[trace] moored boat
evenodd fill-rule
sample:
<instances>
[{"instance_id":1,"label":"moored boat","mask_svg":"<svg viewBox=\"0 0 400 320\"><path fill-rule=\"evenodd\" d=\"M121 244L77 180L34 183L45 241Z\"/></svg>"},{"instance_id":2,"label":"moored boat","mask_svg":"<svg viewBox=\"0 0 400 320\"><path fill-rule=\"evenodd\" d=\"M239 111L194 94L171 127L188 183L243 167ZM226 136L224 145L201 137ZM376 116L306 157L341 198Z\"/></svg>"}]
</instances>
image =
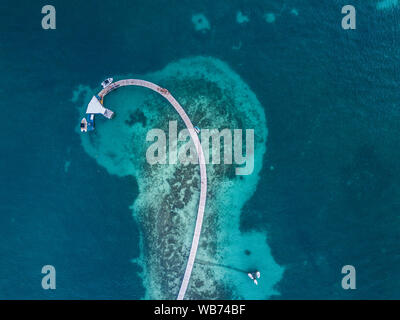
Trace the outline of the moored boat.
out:
<instances>
[{"instance_id":1,"label":"moored boat","mask_svg":"<svg viewBox=\"0 0 400 320\"><path fill-rule=\"evenodd\" d=\"M113 81L113 78L108 78L101 83L101 84L103 88L105 88L109 86Z\"/></svg>"},{"instance_id":2,"label":"moored boat","mask_svg":"<svg viewBox=\"0 0 400 320\"><path fill-rule=\"evenodd\" d=\"M86 118L83 118L81 121L80 128L82 133L83 132L87 132L87 122Z\"/></svg>"}]
</instances>

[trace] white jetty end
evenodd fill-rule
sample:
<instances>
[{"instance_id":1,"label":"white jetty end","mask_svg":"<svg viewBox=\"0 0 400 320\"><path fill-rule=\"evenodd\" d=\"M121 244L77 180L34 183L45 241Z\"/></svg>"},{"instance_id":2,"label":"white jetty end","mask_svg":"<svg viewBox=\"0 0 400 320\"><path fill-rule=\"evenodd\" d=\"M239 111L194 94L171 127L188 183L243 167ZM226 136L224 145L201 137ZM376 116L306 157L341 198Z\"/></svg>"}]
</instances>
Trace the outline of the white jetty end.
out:
<instances>
[{"instance_id":1,"label":"white jetty end","mask_svg":"<svg viewBox=\"0 0 400 320\"><path fill-rule=\"evenodd\" d=\"M114 112L104 107L100 102L96 96L93 96L87 107L86 114L101 114L107 118L111 120L114 115Z\"/></svg>"}]
</instances>

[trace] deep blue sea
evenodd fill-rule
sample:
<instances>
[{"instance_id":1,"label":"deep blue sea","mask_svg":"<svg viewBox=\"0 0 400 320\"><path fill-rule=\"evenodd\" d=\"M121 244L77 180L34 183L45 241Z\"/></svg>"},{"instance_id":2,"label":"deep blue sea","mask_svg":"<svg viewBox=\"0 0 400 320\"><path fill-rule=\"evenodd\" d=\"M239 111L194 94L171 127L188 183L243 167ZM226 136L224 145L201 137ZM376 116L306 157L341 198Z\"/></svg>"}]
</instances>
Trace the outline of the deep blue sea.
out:
<instances>
[{"instance_id":1,"label":"deep blue sea","mask_svg":"<svg viewBox=\"0 0 400 320\"><path fill-rule=\"evenodd\" d=\"M289 0L135 1L129 0L77 1L51 0L57 11L57 30L43 30L41 9L48 1L1 0L0 5L0 109L2 118L0 130L0 299L141 299L145 293L137 268L131 261L140 255L138 227L129 208L138 192L135 179L113 177L84 152L77 130L81 116L71 100L73 92L80 83L96 87L106 76L131 73L142 74L158 70L174 60L199 55L216 57L226 62L248 84L264 107L268 126L267 152L257 190L242 212L242 230L265 230L274 260L285 269L282 279L276 286L276 299L400 299L400 162L400 77L400 5L377 11L378 0L352 1L357 10L357 30L341 29L341 9L348 1ZM57 269L57 290L41 289L41 267L48 263ZM343 290L341 268L349 264L355 266L357 273L357 290ZM191 15L203 13L210 23L210 30L204 33L195 31ZM248 23L240 24L235 20L238 11L249 17ZM275 22L267 23L264 14L275 13Z\"/></svg>"}]
</instances>

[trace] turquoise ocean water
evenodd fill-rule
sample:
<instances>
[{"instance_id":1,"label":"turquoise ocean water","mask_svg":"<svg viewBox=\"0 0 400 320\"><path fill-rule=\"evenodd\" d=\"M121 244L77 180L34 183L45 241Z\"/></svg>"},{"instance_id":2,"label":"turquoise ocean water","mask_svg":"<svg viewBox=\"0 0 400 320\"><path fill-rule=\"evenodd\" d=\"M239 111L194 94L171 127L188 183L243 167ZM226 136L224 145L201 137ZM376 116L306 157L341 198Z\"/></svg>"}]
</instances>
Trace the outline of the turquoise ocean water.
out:
<instances>
[{"instance_id":1,"label":"turquoise ocean water","mask_svg":"<svg viewBox=\"0 0 400 320\"><path fill-rule=\"evenodd\" d=\"M153 75L172 62L197 56L209 56L224 62L256 96L265 115L268 137L257 183L253 184L254 192L240 211L240 240L221 269L243 290L247 276L239 271L246 262L242 249L252 245L265 265L264 288L261 279L256 298L291 299L311 298L346 299L399 298L400 274L398 200L400 191L399 140L399 21L400 7L395 2L369 1L353 1L357 11L357 31L341 30L341 8L346 1L91 1L51 1L57 11L57 30L41 30L41 8L45 1L1 1L0 37L1 105L0 262L0 298L47 299L141 299L148 293L141 267L132 262L143 254L140 244L141 225L132 218L132 204L139 196L138 180L133 177L112 175L86 152L77 129L81 116L79 108L85 101L74 102L73 96L81 86L97 89L106 76L147 75L161 81L165 78ZM41 267L47 264L55 265L57 272L57 290L47 292L41 288ZM347 264L355 265L357 272L357 290L347 292L341 288L341 267ZM209 22L209 29L197 32L191 18L201 12ZM265 243L254 245L254 241L245 234L264 234ZM237 11L247 16L249 21L238 24ZM220 297L229 297L229 292L221 292Z\"/></svg>"}]
</instances>

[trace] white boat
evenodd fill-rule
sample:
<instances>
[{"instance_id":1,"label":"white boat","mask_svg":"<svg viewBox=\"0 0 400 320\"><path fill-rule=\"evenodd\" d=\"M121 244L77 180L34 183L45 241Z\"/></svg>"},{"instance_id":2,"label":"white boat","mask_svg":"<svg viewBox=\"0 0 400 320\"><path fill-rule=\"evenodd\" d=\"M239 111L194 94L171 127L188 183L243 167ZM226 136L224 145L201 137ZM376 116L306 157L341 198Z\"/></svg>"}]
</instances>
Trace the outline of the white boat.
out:
<instances>
[{"instance_id":1,"label":"white boat","mask_svg":"<svg viewBox=\"0 0 400 320\"><path fill-rule=\"evenodd\" d=\"M257 285L258 285L257 277L258 278L260 278L260 273L259 271L255 271L257 272L251 273L252 272L248 273L248 277L252 280L253 280L254 284Z\"/></svg>"},{"instance_id":2,"label":"white boat","mask_svg":"<svg viewBox=\"0 0 400 320\"><path fill-rule=\"evenodd\" d=\"M109 86L113 81L113 78L108 78L101 83L101 84L103 88L105 88Z\"/></svg>"},{"instance_id":3,"label":"white boat","mask_svg":"<svg viewBox=\"0 0 400 320\"><path fill-rule=\"evenodd\" d=\"M87 122L86 118L84 118L81 120L81 124L80 126L81 132L87 132Z\"/></svg>"}]
</instances>

